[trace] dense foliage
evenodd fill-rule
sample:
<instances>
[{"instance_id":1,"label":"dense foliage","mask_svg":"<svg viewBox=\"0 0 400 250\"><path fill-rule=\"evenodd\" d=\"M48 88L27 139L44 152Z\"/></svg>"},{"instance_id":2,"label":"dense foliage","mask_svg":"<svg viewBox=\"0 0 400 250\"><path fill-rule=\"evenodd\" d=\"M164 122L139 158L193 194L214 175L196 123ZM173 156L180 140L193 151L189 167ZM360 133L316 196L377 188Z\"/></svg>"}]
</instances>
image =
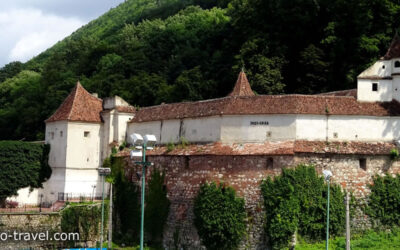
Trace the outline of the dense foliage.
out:
<instances>
[{"instance_id":1,"label":"dense foliage","mask_svg":"<svg viewBox=\"0 0 400 250\"><path fill-rule=\"evenodd\" d=\"M327 187L323 178L318 176L313 166L301 165L294 169L283 169L282 174L273 179L269 177L263 181L261 187L264 200L266 215L266 232L269 238L269 243L273 249L281 249L287 247L294 233L297 233L303 237L315 240L321 240L325 237L326 217ZM331 235L338 235L344 228L345 216L344 195L338 185L331 184L330 203L330 223L329 227Z\"/></svg>"},{"instance_id":2,"label":"dense foliage","mask_svg":"<svg viewBox=\"0 0 400 250\"><path fill-rule=\"evenodd\" d=\"M155 246L162 246L162 238L169 211L170 202L167 196L167 190L164 184L165 174L158 171L159 170L154 170L151 175L148 183L146 195L145 219L145 231L150 237L151 241L150 245Z\"/></svg>"},{"instance_id":3,"label":"dense foliage","mask_svg":"<svg viewBox=\"0 0 400 250\"><path fill-rule=\"evenodd\" d=\"M258 94L297 93L307 93L354 88L357 75L375 60L384 54L400 22L400 2L393 0L349 0L345 1L311 0L216 0L128 0L75 32L70 36L26 63L13 62L0 69L0 130L8 132L0 134L0 139L43 138L43 121L59 106L78 79L89 91L98 93L102 97L118 94L134 105L144 106L168 102L205 99L224 96L231 90L240 68L244 67L253 88ZM24 86L30 87L23 92Z\"/></svg>"},{"instance_id":4,"label":"dense foliage","mask_svg":"<svg viewBox=\"0 0 400 250\"><path fill-rule=\"evenodd\" d=\"M382 224L386 226L400 226L400 175L397 175L394 177L390 175L386 175L384 176L378 176L374 177L373 184L374 185L370 185L371 192L369 196L367 211L368 215L373 219L378 220Z\"/></svg>"},{"instance_id":5,"label":"dense foliage","mask_svg":"<svg viewBox=\"0 0 400 250\"><path fill-rule=\"evenodd\" d=\"M116 243L133 244L137 243L139 239L140 233L140 189L134 183L127 179L124 173L122 158L112 158L112 174L114 177L114 201L115 214L117 218L118 224L114 239Z\"/></svg>"},{"instance_id":6,"label":"dense foliage","mask_svg":"<svg viewBox=\"0 0 400 250\"><path fill-rule=\"evenodd\" d=\"M42 183L50 177L51 173L51 169L48 164L49 145L33 143L13 141L0 141L0 203L4 202L5 198L16 194L19 189L27 187L36 188L42 187Z\"/></svg>"},{"instance_id":7,"label":"dense foliage","mask_svg":"<svg viewBox=\"0 0 400 250\"><path fill-rule=\"evenodd\" d=\"M197 229L203 244L205 245L207 249L236 249L245 232L246 226L245 220L246 216L244 199L237 197L234 189L224 185L217 185L214 183L208 184L206 183L201 186L194 203L194 212L195 218L194 223Z\"/></svg>"},{"instance_id":8,"label":"dense foliage","mask_svg":"<svg viewBox=\"0 0 400 250\"><path fill-rule=\"evenodd\" d=\"M97 237L100 233L100 228L102 215L101 214L101 204L92 204L90 205L83 205L69 206L62 210L61 215L61 228L62 232L75 233L79 233L79 240L84 241L92 240L99 238ZM109 206L105 203L104 217L104 221L106 222L108 215L107 211ZM105 228L107 224L105 223Z\"/></svg>"}]
</instances>

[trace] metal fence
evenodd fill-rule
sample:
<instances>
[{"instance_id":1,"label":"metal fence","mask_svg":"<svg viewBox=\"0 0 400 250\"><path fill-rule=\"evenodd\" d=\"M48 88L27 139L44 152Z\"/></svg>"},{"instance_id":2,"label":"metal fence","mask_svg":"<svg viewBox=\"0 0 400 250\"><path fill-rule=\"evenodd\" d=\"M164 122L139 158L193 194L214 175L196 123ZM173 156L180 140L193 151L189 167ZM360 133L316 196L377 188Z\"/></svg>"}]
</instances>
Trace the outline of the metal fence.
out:
<instances>
[{"instance_id":1,"label":"metal fence","mask_svg":"<svg viewBox=\"0 0 400 250\"><path fill-rule=\"evenodd\" d=\"M63 206L61 203L60 206L57 206L57 204L52 204L50 207L29 205L25 205L13 208L0 208L0 213L4 214L5 213L43 213L56 212L60 210Z\"/></svg>"},{"instance_id":2,"label":"metal fence","mask_svg":"<svg viewBox=\"0 0 400 250\"><path fill-rule=\"evenodd\" d=\"M102 198L101 194L80 193L64 193L60 192L59 194L58 192L58 201L71 201L76 202L93 201L97 201L102 200Z\"/></svg>"}]
</instances>

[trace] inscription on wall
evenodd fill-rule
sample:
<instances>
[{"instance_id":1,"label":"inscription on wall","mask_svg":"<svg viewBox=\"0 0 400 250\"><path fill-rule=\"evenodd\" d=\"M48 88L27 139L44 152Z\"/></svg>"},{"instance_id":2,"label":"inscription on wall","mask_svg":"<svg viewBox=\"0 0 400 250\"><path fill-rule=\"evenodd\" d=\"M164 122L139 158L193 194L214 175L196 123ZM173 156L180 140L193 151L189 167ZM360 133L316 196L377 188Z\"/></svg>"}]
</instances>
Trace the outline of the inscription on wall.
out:
<instances>
[{"instance_id":1,"label":"inscription on wall","mask_svg":"<svg viewBox=\"0 0 400 250\"><path fill-rule=\"evenodd\" d=\"M267 121L250 121L250 125L253 126L264 126L269 125L269 122Z\"/></svg>"}]
</instances>

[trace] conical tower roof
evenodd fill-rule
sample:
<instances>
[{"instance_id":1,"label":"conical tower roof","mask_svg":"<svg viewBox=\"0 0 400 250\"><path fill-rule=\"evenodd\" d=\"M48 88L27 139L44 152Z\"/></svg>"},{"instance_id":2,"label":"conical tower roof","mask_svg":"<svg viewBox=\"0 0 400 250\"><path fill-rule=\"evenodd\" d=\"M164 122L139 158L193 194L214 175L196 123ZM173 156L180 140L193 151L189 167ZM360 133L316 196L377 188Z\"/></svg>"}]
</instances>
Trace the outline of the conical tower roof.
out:
<instances>
[{"instance_id":1,"label":"conical tower roof","mask_svg":"<svg viewBox=\"0 0 400 250\"><path fill-rule=\"evenodd\" d=\"M231 96L253 96L255 95L251 88L251 87L247 79L246 75L243 70L239 73L239 75L237 81L233 89L233 91L228 95Z\"/></svg>"},{"instance_id":2,"label":"conical tower roof","mask_svg":"<svg viewBox=\"0 0 400 250\"><path fill-rule=\"evenodd\" d=\"M44 122L51 122L64 120L71 121L94 122L102 122L100 112L103 110L102 105L102 100L92 95L87 91L83 87L78 81L75 87L64 101L51 117Z\"/></svg>"},{"instance_id":3,"label":"conical tower roof","mask_svg":"<svg viewBox=\"0 0 400 250\"><path fill-rule=\"evenodd\" d=\"M385 60L389 60L395 58L400 58L400 38L398 34L397 35L397 31L393 39L389 48L383 58Z\"/></svg>"}]
</instances>

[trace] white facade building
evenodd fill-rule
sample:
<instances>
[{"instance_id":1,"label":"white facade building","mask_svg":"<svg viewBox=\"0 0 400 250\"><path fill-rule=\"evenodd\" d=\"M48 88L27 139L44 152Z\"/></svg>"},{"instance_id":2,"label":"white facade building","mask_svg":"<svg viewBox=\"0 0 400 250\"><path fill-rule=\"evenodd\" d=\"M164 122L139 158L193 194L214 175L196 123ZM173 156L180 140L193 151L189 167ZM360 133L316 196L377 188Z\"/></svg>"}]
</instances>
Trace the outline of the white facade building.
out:
<instances>
[{"instance_id":1,"label":"white facade building","mask_svg":"<svg viewBox=\"0 0 400 250\"><path fill-rule=\"evenodd\" d=\"M120 144L126 140L130 143L128 135L132 133L154 134L160 144L177 143L183 138L190 143L210 143L219 142L223 144L242 143L257 143L304 140L309 141L349 141L372 142L397 141L400 137L400 38L396 36L385 56L359 75L356 89L315 95L294 95L256 96L252 90L244 72L240 73L234 89L229 96L212 100L158 105L137 110L119 97L100 99L87 92L79 83L54 114L46 122L46 141L51 147L49 163L53 171L51 178L44 184L44 188L30 193L25 190L20 190L19 200L34 203L38 201L37 195L43 194L46 202L54 202L66 193L91 193L95 184L97 193L101 192L100 178L98 174L98 169L106 157L110 155L111 148Z\"/></svg>"}]
</instances>

